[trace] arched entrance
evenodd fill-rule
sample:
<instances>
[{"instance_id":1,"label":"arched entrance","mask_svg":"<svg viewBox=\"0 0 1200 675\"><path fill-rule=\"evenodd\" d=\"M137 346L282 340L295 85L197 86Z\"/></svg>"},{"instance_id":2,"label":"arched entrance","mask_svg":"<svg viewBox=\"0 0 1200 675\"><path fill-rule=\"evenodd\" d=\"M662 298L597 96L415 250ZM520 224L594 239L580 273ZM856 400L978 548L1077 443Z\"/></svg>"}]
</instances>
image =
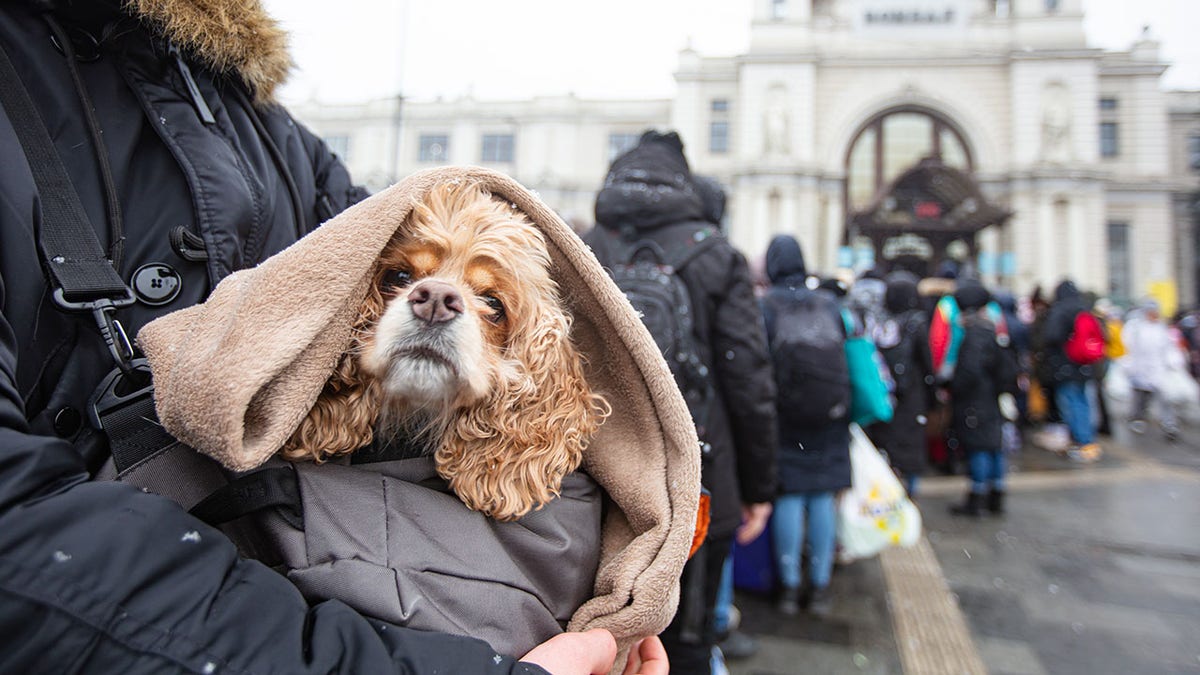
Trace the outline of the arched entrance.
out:
<instances>
[{"instance_id":1,"label":"arched entrance","mask_svg":"<svg viewBox=\"0 0 1200 675\"><path fill-rule=\"evenodd\" d=\"M907 269L923 276L931 275L946 258L973 258L977 251L976 234L986 226L1003 223L1012 214L986 201L972 175L974 166L971 149L959 127L935 111L913 105L889 109L868 120L851 141L846 157L845 217L844 246L870 246L876 266L886 269Z\"/></svg>"}]
</instances>

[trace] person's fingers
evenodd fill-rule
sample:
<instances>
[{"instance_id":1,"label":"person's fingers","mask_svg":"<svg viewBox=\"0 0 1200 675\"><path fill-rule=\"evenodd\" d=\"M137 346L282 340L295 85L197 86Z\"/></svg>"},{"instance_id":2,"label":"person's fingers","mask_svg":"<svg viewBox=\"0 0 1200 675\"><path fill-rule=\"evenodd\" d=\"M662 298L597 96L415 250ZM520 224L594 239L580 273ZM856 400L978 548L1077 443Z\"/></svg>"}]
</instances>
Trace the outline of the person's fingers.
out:
<instances>
[{"instance_id":1,"label":"person's fingers","mask_svg":"<svg viewBox=\"0 0 1200 675\"><path fill-rule=\"evenodd\" d=\"M636 675L669 675L669 660L664 646L658 636L651 636L638 643L635 648L639 656L641 663Z\"/></svg>"},{"instance_id":2,"label":"person's fingers","mask_svg":"<svg viewBox=\"0 0 1200 675\"><path fill-rule=\"evenodd\" d=\"M645 639L643 639L631 647L628 653L623 675L637 675L642 663L640 655L640 648Z\"/></svg>"},{"instance_id":3,"label":"person's fingers","mask_svg":"<svg viewBox=\"0 0 1200 675\"><path fill-rule=\"evenodd\" d=\"M615 639L609 631L602 629L594 629L581 633L576 632L559 634L536 647L524 656L521 661L536 664L554 675L605 675L610 672L617 652Z\"/></svg>"}]
</instances>

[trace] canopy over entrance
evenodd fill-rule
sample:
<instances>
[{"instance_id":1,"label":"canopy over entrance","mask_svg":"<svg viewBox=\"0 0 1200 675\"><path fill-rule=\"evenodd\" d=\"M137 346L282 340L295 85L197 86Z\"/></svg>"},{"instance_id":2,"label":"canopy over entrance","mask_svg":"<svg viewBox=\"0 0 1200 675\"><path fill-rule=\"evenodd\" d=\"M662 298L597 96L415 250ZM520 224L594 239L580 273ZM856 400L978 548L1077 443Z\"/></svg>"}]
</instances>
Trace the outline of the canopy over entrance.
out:
<instances>
[{"instance_id":1,"label":"canopy over entrance","mask_svg":"<svg viewBox=\"0 0 1200 675\"><path fill-rule=\"evenodd\" d=\"M943 164L939 158L925 158L900 175L874 198L866 208L851 215L848 234L851 243L860 236L869 238L882 267L889 269L906 269L923 276L931 275L941 261L953 257L947 249L956 241L962 241L966 248L965 253L973 258L977 251L976 236L980 230L993 225L1003 225L1013 213L988 201L973 178L966 172Z\"/></svg>"}]
</instances>

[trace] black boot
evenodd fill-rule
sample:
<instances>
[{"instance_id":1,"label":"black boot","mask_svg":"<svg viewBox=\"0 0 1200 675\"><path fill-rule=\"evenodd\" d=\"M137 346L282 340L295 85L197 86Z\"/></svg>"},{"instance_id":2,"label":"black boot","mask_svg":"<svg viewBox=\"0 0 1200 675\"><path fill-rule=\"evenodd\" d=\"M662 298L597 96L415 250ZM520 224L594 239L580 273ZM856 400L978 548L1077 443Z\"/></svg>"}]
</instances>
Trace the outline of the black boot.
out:
<instances>
[{"instance_id":1,"label":"black boot","mask_svg":"<svg viewBox=\"0 0 1200 675\"><path fill-rule=\"evenodd\" d=\"M1004 503L1006 494L1004 490L994 489L988 494L987 507L992 514L1001 515L1005 513Z\"/></svg>"},{"instance_id":2,"label":"black boot","mask_svg":"<svg viewBox=\"0 0 1200 675\"><path fill-rule=\"evenodd\" d=\"M781 613L787 616L794 616L800 613L800 588L797 587L793 588L786 587L781 590L779 598L777 602L777 610Z\"/></svg>"},{"instance_id":3,"label":"black boot","mask_svg":"<svg viewBox=\"0 0 1200 675\"><path fill-rule=\"evenodd\" d=\"M976 517L980 517L985 495L969 491L963 504L955 505L951 506L950 510L953 515L962 515Z\"/></svg>"}]
</instances>

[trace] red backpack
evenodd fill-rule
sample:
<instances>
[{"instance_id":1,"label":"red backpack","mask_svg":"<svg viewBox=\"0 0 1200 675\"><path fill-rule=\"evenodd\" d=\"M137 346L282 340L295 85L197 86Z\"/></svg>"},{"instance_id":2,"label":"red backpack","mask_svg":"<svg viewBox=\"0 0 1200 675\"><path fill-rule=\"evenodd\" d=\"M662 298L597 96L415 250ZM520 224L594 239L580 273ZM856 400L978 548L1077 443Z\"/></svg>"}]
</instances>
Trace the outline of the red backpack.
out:
<instances>
[{"instance_id":1,"label":"red backpack","mask_svg":"<svg viewBox=\"0 0 1200 675\"><path fill-rule=\"evenodd\" d=\"M1105 340L1103 330L1097 318L1091 313L1087 311L1081 311L1076 315L1072 332L1064 345L1064 350L1068 358L1073 362L1080 365L1087 365L1095 363L1103 358L1105 345Z\"/></svg>"}]
</instances>

